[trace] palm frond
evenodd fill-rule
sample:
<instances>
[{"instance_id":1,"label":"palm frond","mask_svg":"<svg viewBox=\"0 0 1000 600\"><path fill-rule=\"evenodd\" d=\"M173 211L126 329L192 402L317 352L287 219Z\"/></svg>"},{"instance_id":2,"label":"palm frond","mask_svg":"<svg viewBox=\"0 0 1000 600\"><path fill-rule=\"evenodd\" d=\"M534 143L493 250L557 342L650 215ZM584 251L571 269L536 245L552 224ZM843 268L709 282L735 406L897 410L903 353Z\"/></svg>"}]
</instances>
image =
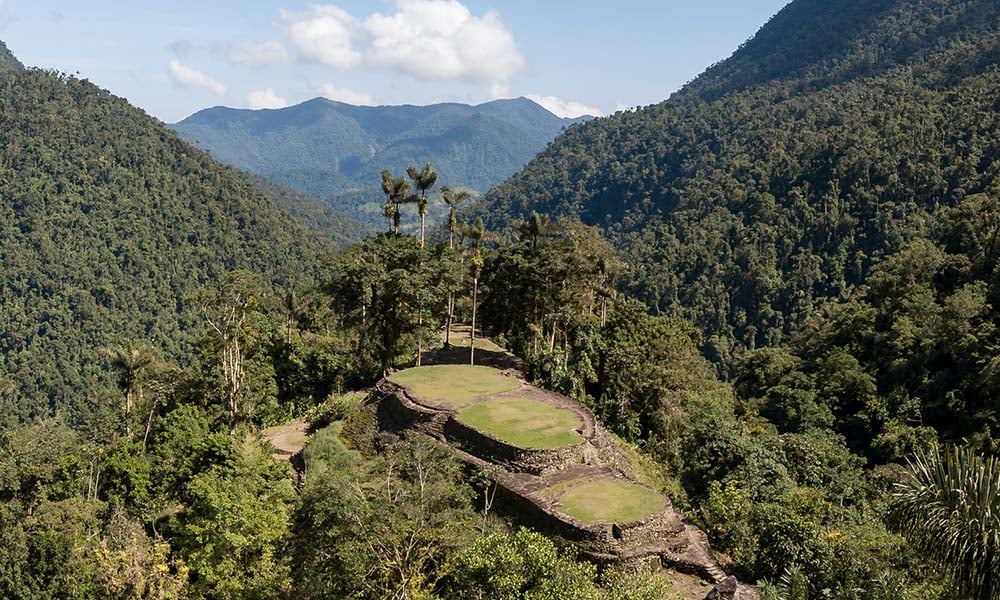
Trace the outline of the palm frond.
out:
<instances>
[{"instance_id":1,"label":"palm frond","mask_svg":"<svg viewBox=\"0 0 1000 600\"><path fill-rule=\"evenodd\" d=\"M947 447L919 455L909 462L909 471L905 480L897 485L890 514L890 524L929 557L940 563L962 593L967 594L975 600L1000 600L1000 461L995 457L983 457L970 448Z\"/></svg>"}]
</instances>

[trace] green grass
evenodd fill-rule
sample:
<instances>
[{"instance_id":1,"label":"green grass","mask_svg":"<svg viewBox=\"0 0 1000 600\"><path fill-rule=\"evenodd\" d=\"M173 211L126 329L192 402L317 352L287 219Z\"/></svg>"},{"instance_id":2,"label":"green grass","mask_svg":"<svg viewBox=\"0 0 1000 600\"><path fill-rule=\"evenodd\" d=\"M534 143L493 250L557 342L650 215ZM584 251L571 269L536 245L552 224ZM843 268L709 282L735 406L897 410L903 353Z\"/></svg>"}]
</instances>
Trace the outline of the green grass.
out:
<instances>
[{"instance_id":1,"label":"green grass","mask_svg":"<svg viewBox=\"0 0 1000 600\"><path fill-rule=\"evenodd\" d=\"M389 377L391 381L408 386L416 397L423 401L441 405L458 410L470 405L477 398L481 396L514 390L520 385L516 378L503 375L500 371L488 367L465 365L436 365L410 369L398 372Z\"/></svg>"},{"instance_id":2,"label":"green grass","mask_svg":"<svg viewBox=\"0 0 1000 600\"><path fill-rule=\"evenodd\" d=\"M541 401L522 398L502 398L473 405L459 412L458 418L464 423L521 448L538 449L552 449L576 445L582 441L582 437L575 430L581 426L580 417L571 411L553 406Z\"/></svg>"},{"instance_id":3,"label":"green grass","mask_svg":"<svg viewBox=\"0 0 1000 600\"><path fill-rule=\"evenodd\" d=\"M664 507L664 497L650 489L640 485L615 479L597 479L569 487L559 499L562 505L560 511L586 523L607 522L625 523L640 520L657 512Z\"/></svg>"},{"instance_id":4,"label":"green grass","mask_svg":"<svg viewBox=\"0 0 1000 600\"><path fill-rule=\"evenodd\" d=\"M468 325L458 325L453 327L450 338L450 342L453 348L457 348L468 349L470 342L470 330ZM482 350L492 352L507 352L507 350L501 347L489 339L482 337L477 337L475 341L475 347L477 351ZM441 337L442 343L446 333L442 332Z\"/></svg>"}]
</instances>

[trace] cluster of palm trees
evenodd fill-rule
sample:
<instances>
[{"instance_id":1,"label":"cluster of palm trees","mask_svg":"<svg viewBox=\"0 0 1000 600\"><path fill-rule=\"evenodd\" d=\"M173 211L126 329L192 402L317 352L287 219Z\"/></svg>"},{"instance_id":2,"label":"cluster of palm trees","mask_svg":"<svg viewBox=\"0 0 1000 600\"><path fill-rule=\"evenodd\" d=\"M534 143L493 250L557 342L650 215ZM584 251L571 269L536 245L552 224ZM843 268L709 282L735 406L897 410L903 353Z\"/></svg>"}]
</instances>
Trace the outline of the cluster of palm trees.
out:
<instances>
[{"instance_id":1,"label":"cluster of palm trees","mask_svg":"<svg viewBox=\"0 0 1000 600\"><path fill-rule=\"evenodd\" d=\"M381 172L382 189L387 198L383 208L383 214L390 224L390 230L398 234L401 221L401 205L415 204L420 220L419 239L422 247L425 240L425 225L429 207L428 193L438 181L438 175L428 162L421 170L411 166L406 171L406 176L394 176L388 169ZM454 247L454 237L460 230L456 215L457 207L472 196L468 190L457 190L447 187L441 187L441 198L450 209L449 221L450 247Z\"/></svg>"},{"instance_id":2,"label":"cluster of palm trees","mask_svg":"<svg viewBox=\"0 0 1000 600\"><path fill-rule=\"evenodd\" d=\"M401 221L401 205L415 204L420 219L419 240L422 248L425 243L425 223L429 208L428 192L437 184L438 175L428 162L423 168L409 167L405 176L394 176L388 169L381 172L382 189L387 198L382 213L389 222L391 232L398 234ZM461 246L467 239L472 247L471 272L473 285L470 342L470 364L474 364L475 346L476 309L479 280L484 262L481 250L483 243L497 241L497 236L485 229L482 219L477 219L472 225L462 225L457 220L457 207L473 196L468 190L451 188L446 186L441 188L441 198L449 209L448 225L449 239L449 249L454 251L456 235ZM450 293L448 299L445 345L450 347L450 336L455 306L455 293ZM417 366L420 361L418 348Z\"/></svg>"}]
</instances>

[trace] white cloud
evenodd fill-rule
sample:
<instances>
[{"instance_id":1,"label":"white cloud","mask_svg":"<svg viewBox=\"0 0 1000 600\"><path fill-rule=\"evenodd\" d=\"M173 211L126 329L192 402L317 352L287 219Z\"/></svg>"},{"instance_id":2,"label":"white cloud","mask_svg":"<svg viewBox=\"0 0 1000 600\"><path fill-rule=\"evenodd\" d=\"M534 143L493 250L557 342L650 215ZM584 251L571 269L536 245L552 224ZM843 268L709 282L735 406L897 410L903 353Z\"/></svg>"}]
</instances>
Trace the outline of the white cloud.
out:
<instances>
[{"instance_id":1,"label":"white cloud","mask_svg":"<svg viewBox=\"0 0 1000 600\"><path fill-rule=\"evenodd\" d=\"M285 31L289 42L301 61L318 63L343 69L351 68L360 64L363 55L354 48L354 39L358 24L351 15L334 5L313 5L308 12L300 13L283 10L281 14L286 26Z\"/></svg>"},{"instance_id":2,"label":"white cloud","mask_svg":"<svg viewBox=\"0 0 1000 600\"><path fill-rule=\"evenodd\" d=\"M168 75L176 84L186 88L199 88L207 90L217 95L221 96L225 94L226 88L223 84L199 71L181 64L177 60L172 60L168 65Z\"/></svg>"},{"instance_id":3,"label":"white cloud","mask_svg":"<svg viewBox=\"0 0 1000 600\"><path fill-rule=\"evenodd\" d=\"M374 101L371 95L363 92L359 92L346 88L340 88L331 83L328 83L321 86L320 92L322 96L331 100L353 105L366 106L374 105Z\"/></svg>"},{"instance_id":4,"label":"white cloud","mask_svg":"<svg viewBox=\"0 0 1000 600\"><path fill-rule=\"evenodd\" d=\"M506 98L510 97L510 88L506 81L497 81L490 84L490 96L495 99Z\"/></svg>"},{"instance_id":5,"label":"white cloud","mask_svg":"<svg viewBox=\"0 0 1000 600\"><path fill-rule=\"evenodd\" d=\"M504 82L525 66L525 60L518 50L512 34L495 12L488 12L481 17L472 15L466 6L456 0L396 0L396 13L389 15L374 13L364 20L363 27L370 37L370 45L367 51L368 59L375 65L392 67L421 80L463 80L487 82L493 84Z\"/></svg>"},{"instance_id":6,"label":"white cloud","mask_svg":"<svg viewBox=\"0 0 1000 600\"><path fill-rule=\"evenodd\" d=\"M288 52L284 45L275 41L269 41L269 42L257 43L252 42L241 44L230 49L228 56L232 63L243 65L257 65L283 61L288 59Z\"/></svg>"},{"instance_id":7,"label":"white cloud","mask_svg":"<svg viewBox=\"0 0 1000 600\"><path fill-rule=\"evenodd\" d=\"M277 109L287 107L289 104L286 99L278 96L271 87L264 90L251 91L246 98L248 108L255 110L262 109Z\"/></svg>"},{"instance_id":8,"label":"white cloud","mask_svg":"<svg viewBox=\"0 0 1000 600\"><path fill-rule=\"evenodd\" d=\"M528 95L527 98L535 102L554 114L560 117L567 118L573 118L586 115L598 117L603 116L603 112L598 108L574 101L566 101L554 96L550 96Z\"/></svg>"},{"instance_id":9,"label":"white cloud","mask_svg":"<svg viewBox=\"0 0 1000 600\"><path fill-rule=\"evenodd\" d=\"M487 12L480 16L474 15L460 0L394 0L394 9L387 14L375 12L359 19L333 4L313 5L305 12L281 11L288 46L300 61L327 65L340 69L349 69L361 66L392 69L425 81L441 81L448 80L490 84L493 89L502 89L513 75L525 67L525 60L518 49L513 35L496 12Z\"/></svg>"}]
</instances>

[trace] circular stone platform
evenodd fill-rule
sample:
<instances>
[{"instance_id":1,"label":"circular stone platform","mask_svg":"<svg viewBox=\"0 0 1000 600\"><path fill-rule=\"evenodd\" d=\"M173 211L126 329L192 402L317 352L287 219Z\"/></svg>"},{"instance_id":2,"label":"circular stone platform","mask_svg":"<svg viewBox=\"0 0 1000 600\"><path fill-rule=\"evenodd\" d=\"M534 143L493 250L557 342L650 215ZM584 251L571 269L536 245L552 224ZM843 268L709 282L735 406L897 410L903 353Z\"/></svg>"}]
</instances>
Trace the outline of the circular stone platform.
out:
<instances>
[{"instance_id":1,"label":"circular stone platform","mask_svg":"<svg viewBox=\"0 0 1000 600\"><path fill-rule=\"evenodd\" d=\"M408 387L420 401L453 410L460 410L473 404L478 397L515 390L521 385L515 377L505 375L500 371L489 367L466 365L436 365L408 369L396 373L387 378L391 381Z\"/></svg>"},{"instance_id":2,"label":"circular stone platform","mask_svg":"<svg viewBox=\"0 0 1000 600\"><path fill-rule=\"evenodd\" d=\"M540 450L547 450L574 446L582 442L583 438L578 431L582 426L582 419L575 412L534 399L514 397L503 397L474 404L460 411L456 417L463 423L520 448Z\"/></svg>"},{"instance_id":3,"label":"circular stone platform","mask_svg":"<svg viewBox=\"0 0 1000 600\"><path fill-rule=\"evenodd\" d=\"M588 524L603 522L612 523L628 523L642 520L659 512L665 507L665 498L660 494L644 486L617 478L599 478L567 483L556 497L558 511Z\"/></svg>"}]
</instances>

